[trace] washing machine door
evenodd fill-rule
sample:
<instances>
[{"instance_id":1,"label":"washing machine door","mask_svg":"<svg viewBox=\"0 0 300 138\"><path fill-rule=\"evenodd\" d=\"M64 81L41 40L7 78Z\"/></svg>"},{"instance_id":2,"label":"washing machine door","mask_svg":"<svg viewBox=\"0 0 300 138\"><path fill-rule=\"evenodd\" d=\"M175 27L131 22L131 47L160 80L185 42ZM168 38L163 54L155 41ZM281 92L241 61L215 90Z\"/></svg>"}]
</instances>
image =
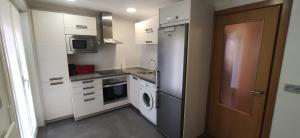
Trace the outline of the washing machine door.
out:
<instances>
[{"instance_id":1,"label":"washing machine door","mask_svg":"<svg viewBox=\"0 0 300 138\"><path fill-rule=\"evenodd\" d=\"M150 93L146 90L142 93L141 97L142 95L141 99L142 97L142 104L145 109L150 110L152 109L154 105L153 106L154 102L153 100L154 100L151 94L152 93Z\"/></svg>"}]
</instances>

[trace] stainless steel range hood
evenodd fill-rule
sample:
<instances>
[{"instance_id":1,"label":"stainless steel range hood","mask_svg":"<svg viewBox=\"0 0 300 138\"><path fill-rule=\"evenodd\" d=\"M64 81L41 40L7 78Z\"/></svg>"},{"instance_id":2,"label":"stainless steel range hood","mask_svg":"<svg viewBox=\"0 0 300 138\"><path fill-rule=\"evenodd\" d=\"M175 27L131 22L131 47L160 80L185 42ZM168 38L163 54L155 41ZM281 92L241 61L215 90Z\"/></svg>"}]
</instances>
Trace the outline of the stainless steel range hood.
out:
<instances>
[{"instance_id":1,"label":"stainless steel range hood","mask_svg":"<svg viewBox=\"0 0 300 138\"><path fill-rule=\"evenodd\" d=\"M113 22L112 13L108 12L100 12L99 17L98 28L98 32L99 44L119 44L123 42L118 41L113 38L113 27L112 20Z\"/></svg>"}]
</instances>

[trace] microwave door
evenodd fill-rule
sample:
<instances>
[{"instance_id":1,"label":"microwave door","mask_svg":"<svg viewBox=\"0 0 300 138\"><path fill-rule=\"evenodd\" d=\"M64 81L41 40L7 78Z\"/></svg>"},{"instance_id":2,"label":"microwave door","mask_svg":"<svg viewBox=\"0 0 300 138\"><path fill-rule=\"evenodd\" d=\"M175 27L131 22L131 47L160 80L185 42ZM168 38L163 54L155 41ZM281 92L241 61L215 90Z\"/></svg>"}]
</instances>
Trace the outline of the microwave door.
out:
<instances>
[{"instance_id":1,"label":"microwave door","mask_svg":"<svg viewBox=\"0 0 300 138\"><path fill-rule=\"evenodd\" d=\"M88 49L88 45L87 40L83 40L77 39L72 38L70 41L72 42L70 42L71 44L71 50L74 51L83 51Z\"/></svg>"}]
</instances>

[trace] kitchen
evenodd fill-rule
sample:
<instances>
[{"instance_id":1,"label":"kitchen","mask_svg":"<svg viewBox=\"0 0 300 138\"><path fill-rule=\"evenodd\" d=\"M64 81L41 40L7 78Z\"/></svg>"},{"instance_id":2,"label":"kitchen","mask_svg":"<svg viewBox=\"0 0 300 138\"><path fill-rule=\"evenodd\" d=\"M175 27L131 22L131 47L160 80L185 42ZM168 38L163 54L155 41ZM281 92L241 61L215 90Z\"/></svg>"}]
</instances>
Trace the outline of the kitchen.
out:
<instances>
[{"instance_id":1,"label":"kitchen","mask_svg":"<svg viewBox=\"0 0 300 138\"><path fill-rule=\"evenodd\" d=\"M35 42L37 63L39 70L41 94L40 92L40 100L43 110L44 127L39 128L38 137L75 137L92 136L93 132L102 125L82 134L72 133L62 133L58 124L67 125L71 123L71 127L62 129L70 129L87 120L100 118L104 116L128 110L128 112L137 112L151 127L145 130L153 134L138 132L134 134L121 129L119 135L115 136L112 131L102 134L102 136L108 135L114 137L131 136L142 137L149 135L165 136L174 138L183 136L184 128L204 127L205 112L199 110L205 110L206 93L192 93L199 88L194 87L192 91L186 88L190 85L196 85L192 82L197 80L193 77L187 77L187 75L202 75L204 79L208 79L208 66L199 67L199 64L209 64L209 59L213 12L213 8L205 1L169 1L169 4L161 3L151 16L139 21L134 21L107 11L89 11L89 13L69 11L51 7L47 9L32 2L30 14L30 23ZM203 36L200 43L198 38L189 37L189 33L198 33L189 28L196 28L201 27L207 36ZM188 44L191 50L206 49L201 51L202 55L188 54ZM204 129L198 131L190 130L184 135L200 135ZM202 116L200 121L196 123L188 119L198 115ZM203 5L203 8L199 9L192 7L191 2ZM200 109L192 106L196 101L202 105ZM207 89L207 82L203 81L201 89ZM136 13L127 9L127 14L132 16ZM196 16L197 12L202 12L203 16ZM193 69L201 68L202 72L194 71ZM202 58L202 62L196 62L198 58ZM191 98L197 95L200 99ZM111 127L117 124L112 121ZM175 47L168 47L171 43ZM194 19L194 23L189 20ZM76 121L71 121L72 117ZM120 123L118 127L124 125ZM141 124L146 122L137 122ZM187 117L187 121L183 121Z\"/></svg>"},{"instance_id":2,"label":"kitchen","mask_svg":"<svg viewBox=\"0 0 300 138\"><path fill-rule=\"evenodd\" d=\"M225 138L264 138L299 137L299 121L295 118L299 117L298 96L300 87L296 71L300 69L296 61L298 54L293 52L299 50L295 37L299 31L297 27L299 10L297 1L287 0L177 0L13 0L0 0L0 124L0 137L9 138L129 138L204 138L208 137ZM291 16L291 24L288 23Z\"/></svg>"}]
</instances>

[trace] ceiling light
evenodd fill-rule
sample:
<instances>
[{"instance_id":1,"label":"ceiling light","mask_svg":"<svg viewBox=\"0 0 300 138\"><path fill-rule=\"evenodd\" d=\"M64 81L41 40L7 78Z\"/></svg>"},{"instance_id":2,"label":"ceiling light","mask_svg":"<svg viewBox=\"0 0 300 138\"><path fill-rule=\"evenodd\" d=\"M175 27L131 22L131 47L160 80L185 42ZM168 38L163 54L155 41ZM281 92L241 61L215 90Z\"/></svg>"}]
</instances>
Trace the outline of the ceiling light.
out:
<instances>
[{"instance_id":1,"label":"ceiling light","mask_svg":"<svg viewBox=\"0 0 300 138\"><path fill-rule=\"evenodd\" d=\"M66 1L73 2L77 0L75 0L68 0Z\"/></svg>"},{"instance_id":2,"label":"ceiling light","mask_svg":"<svg viewBox=\"0 0 300 138\"><path fill-rule=\"evenodd\" d=\"M134 8L128 8L125 10L129 13L135 13L136 11L136 9Z\"/></svg>"}]
</instances>

